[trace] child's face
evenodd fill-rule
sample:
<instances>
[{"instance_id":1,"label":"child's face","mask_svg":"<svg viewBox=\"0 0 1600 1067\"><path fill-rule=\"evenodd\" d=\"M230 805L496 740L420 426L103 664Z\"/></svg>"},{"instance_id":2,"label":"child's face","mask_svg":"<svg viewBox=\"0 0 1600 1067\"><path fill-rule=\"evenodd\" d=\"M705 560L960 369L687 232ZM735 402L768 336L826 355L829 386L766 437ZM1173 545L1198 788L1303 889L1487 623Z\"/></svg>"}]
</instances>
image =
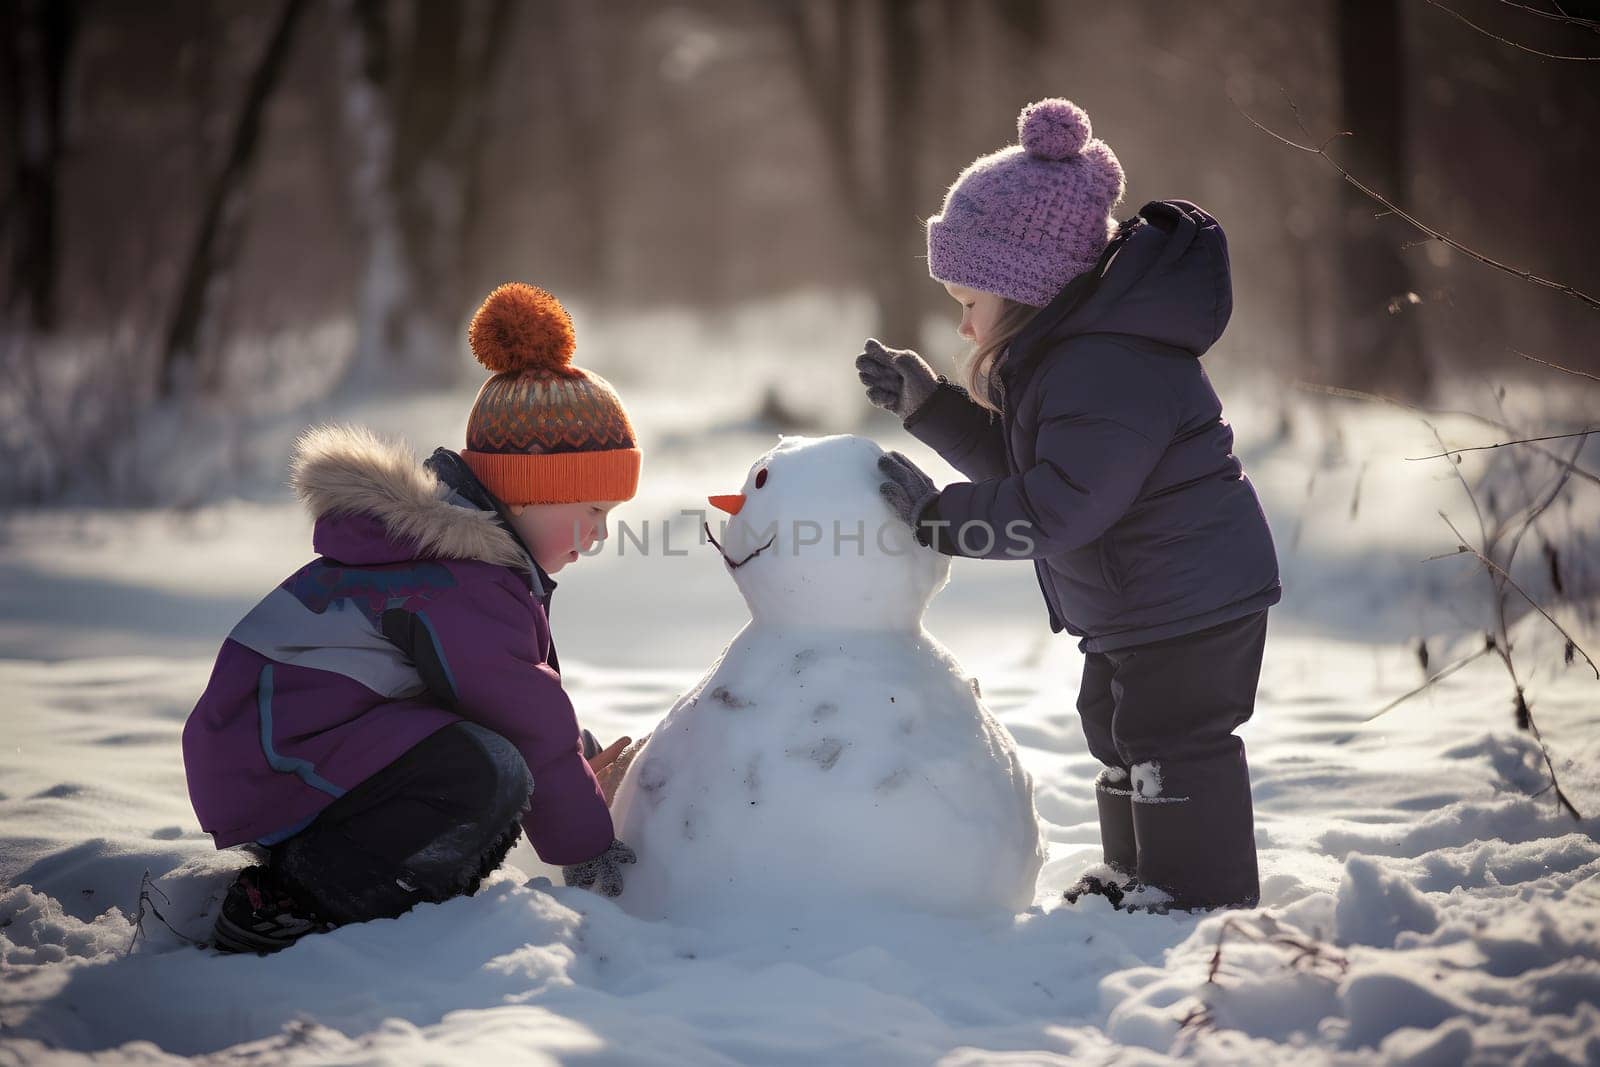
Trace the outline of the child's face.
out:
<instances>
[{"instance_id":1,"label":"child's face","mask_svg":"<svg viewBox=\"0 0 1600 1067\"><path fill-rule=\"evenodd\" d=\"M554 574L607 537L607 517L620 501L587 501L578 503L521 505L511 507L511 521L541 567L549 574Z\"/></svg>"},{"instance_id":2,"label":"child's face","mask_svg":"<svg viewBox=\"0 0 1600 1067\"><path fill-rule=\"evenodd\" d=\"M993 330L1003 309L1002 298L997 295L946 282L945 288L951 297L961 305L963 310L958 332L960 336L976 345L982 345Z\"/></svg>"}]
</instances>

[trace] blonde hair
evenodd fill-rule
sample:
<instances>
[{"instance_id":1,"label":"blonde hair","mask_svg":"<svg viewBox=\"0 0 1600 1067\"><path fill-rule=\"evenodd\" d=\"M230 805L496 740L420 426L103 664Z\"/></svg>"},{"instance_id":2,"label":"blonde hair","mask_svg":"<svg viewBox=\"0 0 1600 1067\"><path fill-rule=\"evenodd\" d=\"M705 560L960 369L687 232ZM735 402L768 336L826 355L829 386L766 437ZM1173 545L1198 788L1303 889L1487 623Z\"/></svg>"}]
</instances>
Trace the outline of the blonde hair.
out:
<instances>
[{"instance_id":1,"label":"blonde hair","mask_svg":"<svg viewBox=\"0 0 1600 1067\"><path fill-rule=\"evenodd\" d=\"M1010 343L1035 316L1041 309L1001 296L1002 307L990 335L958 361L958 382L979 405L992 412L999 413L1001 409L994 363Z\"/></svg>"}]
</instances>

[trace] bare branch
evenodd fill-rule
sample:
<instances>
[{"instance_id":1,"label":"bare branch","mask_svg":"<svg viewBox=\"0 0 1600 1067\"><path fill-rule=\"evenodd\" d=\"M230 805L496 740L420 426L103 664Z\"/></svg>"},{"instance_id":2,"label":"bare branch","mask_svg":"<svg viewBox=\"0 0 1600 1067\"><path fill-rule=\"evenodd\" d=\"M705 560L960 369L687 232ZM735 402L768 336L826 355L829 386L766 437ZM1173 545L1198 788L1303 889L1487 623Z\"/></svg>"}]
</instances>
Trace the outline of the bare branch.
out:
<instances>
[{"instance_id":1,"label":"bare branch","mask_svg":"<svg viewBox=\"0 0 1600 1067\"><path fill-rule=\"evenodd\" d=\"M1509 349L1523 358L1543 365L1562 372L1586 378L1600 383L1600 376L1551 362L1531 355L1515 348Z\"/></svg>"},{"instance_id":2,"label":"bare branch","mask_svg":"<svg viewBox=\"0 0 1600 1067\"><path fill-rule=\"evenodd\" d=\"M1340 174L1343 179L1362 193L1428 236L1492 268L1539 286L1567 294L1596 309L1600 309L1600 299L1569 285L1533 274L1529 271L1492 259L1418 219L1363 183L1328 154L1327 147L1336 138L1353 135L1348 131L1335 134L1316 147L1295 142L1271 130L1248 114L1229 97L1235 108L1251 125L1289 147L1321 157Z\"/></svg>"},{"instance_id":3,"label":"bare branch","mask_svg":"<svg viewBox=\"0 0 1600 1067\"><path fill-rule=\"evenodd\" d=\"M1581 821L1582 815L1561 788L1552 757L1534 718L1512 658L1504 586L1510 584L1566 638L1567 660L1570 664L1573 651L1581 652L1573 638L1500 567L1487 557L1484 552L1468 547L1459 532L1441 510L1440 517L1457 537L1459 551L1471 552L1483 563L1485 576L1489 579L1499 638L1490 635L1486 648L1497 653L1513 684L1517 726L1532 733L1538 745L1551 780L1548 787L1540 792L1553 791L1559 809L1565 810L1576 820ZM1505 553L1508 567L1513 560L1522 537L1539 516L1560 493L1573 471L1572 465L1587 438L1580 441L1571 458L1565 462L1562 474L1545 500L1533 507ZM1480 515L1480 530L1483 523L1475 495L1458 470L1458 460L1452 459L1450 465L1462 484L1474 509ZM1600 680L1600 672L1585 653L1585 658ZM1488 550L1492 543L1485 535L1484 547ZM1497 537L1504 530L1502 525L1496 532Z\"/></svg>"},{"instance_id":4,"label":"bare branch","mask_svg":"<svg viewBox=\"0 0 1600 1067\"><path fill-rule=\"evenodd\" d=\"M1504 570L1481 552L1465 544L1465 539L1442 510L1439 515L1467 550L1473 554L1485 567L1498 574L1534 608L1550 622L1588 663L1595 675L1596 679L1600 681L1600 668L1564 627L1558 622L1518 583Z\"/></svg>"},{"instance_id":5,"label":"bare branch","mask_svg":"<svg viewBox=\"0 0 1600 1067\"><path fill-rule=\"evenodd\" d=\"M1455 416L1473 420L1508 433L1518 432L1515 427L1476 412L1460 410L1430 409L1386 395L1301 380L1296 380L1291 384L1302 391L1335 397L1387 404L1423 416ZM1572 473L1579 478L1600 486L1600 475L1574 465ZM1534 443L1529 450L1558 463L1567 463L1564 458Z\"/></svg>"},{"instance_id":6,"label":"bare branch","mask_svg":"<svg viewBox=\"0 0 1600 1067\"><path fill-rule=\"evenodd\" d=\"M1292 970L1299 969L1302 964L1309 964L1312 970L1319 963L1325 963L1334 974L1341 975L1347 972L1349 964L1348 958L1328 950L1323 944L1286 933L1270 915L1263 915L1257 918L1260 928L1255 928L1234 917L1225 919L1218 931L1218 939L1208 969L1207 984L1217 984L1223 961L1222 951L1224 943L1230 932L1248 941L1289 950L1292 954L1287 965Z\"/></svg>"},{"instance_id":7,"label":"bare branch","mask_svg":"<svg viewBox=\"0 0 1600 1067\"><path fill-rule=\"evenodd\" d=\"M1495 644L1491 639L1479 650L1460 659L1431 676L1421 685L1390 702L1367 717L1364 721L1371 722L1413 697L1420 694L1440 681L1458 671L1477 659L1495 650ZM1429 558L1434 559L1457 555L1471 550L1461 545L1455 552Z\"/></svg>"},{"instance_id":8,"label":"bare branch","mask_svg":"<svg viewBox=\"0 0 1600 1067\"><path fill-rule=\"evenodd\" d=\"M1230 931L1241 928L1239 922L1234 917L1228 917L1221 925L1218 932L1218 939L1208 970L1207 983L1212 985L1216 982L1222 963L1222 948L1227 935Z\"/></svg>"},{"instance_id":9,"label":"bare branch","mask_svg":"<svg viewBox=\"0 0 1600 1067\"><path fill-rule=\"evenodd\" d=\"M1435 458L1448 458L1453 476L1460 482L1477 517L1482 538L1482 549L1472 547L1443 511L1437 513L1458 540L1456 551L1432 556L1430 560L1470 553L1481 563L1490 587L1496 630L1487 634L1484 648L1456 663L1370 717L1369 721L1481 656L1493 651L1503 664L1512 682L1517 726L1533 734L1551 779L1548 785L1534 796L1553 791L1559 810L1565 810L1576 820L1583 819L1580 812L1562 790L1552 756L1535 721L1512 655L1505 588L1510 585L1566 639L1565 658L1570 665L1574 653L1582 654L1599 681L1600 669L1569 633L1508 573L1522 539L1547 508L1559 497L1575 471L1575 462L1587 441L1588 431L1574 435L1579 438L1570 457L1557 459L1562 469L1543 499L1536 502L1516 452L1509 453L1527 502L1526 513L1515 519L1502 517L1491 494L1490 505L1495 521L1493 538L1472 486L1461 473L1459 457L1447 449L1436 427L1423 419L1444 452ZM1504 567L1490 558L1497 541L1520 520L1520 524L1502 551ZM1501 426L1508 417L1501 406Z\"/></svg>"},{"instance_id":10,"label":"bare branch","mask_svg":"<svg viewBox=\"0 0 1600 1067\"><path fill-rule=\"evenodd\" d=\"M1587 436L1600 431L1600 427L1593 427L1584 430L1538 437L1524 438L1481 446L1472 446L1449 450L1422 457L1403 457L1408 461L1415 462L1446 457L1473 451L1489 450L1512 445Z\"/></svg>"},{"instance_id":11,"label":"bare branch","mask_svg":"<svg viewBox=\"0 0 1600 1067\"><path fill-rule=\"evenodd\" d=\"M1503 5L1543 18L1564 23L1594 33L1600 34L1600 23L1594 20L1568 15L1561 12L1550 12L1511 0L1499 0Z\"/></svg>"},{"instance_id":12,"label":"bare branch","mask_svg":"<svg viewBox=\"0 0 1600 1067\"><path fill-rule=\"evenodd\" d=\"M1507 455L1530 514L1524 522L1530 524L1538 518L1535 501L1535 495L1529 484L1526 467L1521 453L1514 450ZM1506 409L1504 401L1505 391L1503 386L1494 391L1493 395L1495 407L1501 421L1509 422L1511 417ZM1516 543L1529 527L1525 524L1505 556L1508 561L1515 559ZM1559 480L1556 492L1565 486L1567 478L1563 475ZM1578 447L1573 456L1574 461L1585 443L1580 441ZM1505 525L1512 524L1508 518Z\"/></svg>"},{"instance_id":13,"label":"bare branch","mask_svg":"<svg viewBox=\"0 0 1600 1067\"><path fill-rule=\"evenodd\" d=\"M1543 513L1553 504L1565 487L1573 471L1573 464L1581 453L1586 443L1586 438L1579 441L1565 464L1561 473L1543 501L1535 505L1530 503L1530 510L1521 527L1513 537L1505 557L1509 564L1514 558L1521 541Z\"/></svg>"},{"instance_id":14,"label":"bare branch","mask_svg":"<svg viewBox=\"0 0 1600 1067\"><path fill-rule=\"evenodd\" d=\"M1179 1036L1186 1041L1201 1030L1215 1029L1215 1019L1213 1010L1203 1002L1191 1008L1179 1022Z\"/></svg>"},{"instance_id":15,"label":"bare branch","mask_svg":"<svg viewBox=\"0 0 1600 1067\"><path fill-rule=\"evenodd\" d=\"M1471 21L1435 0L1425 0L1432 6L1437 8L1483 35L1524 52L1547 58L1559 60L1593 62L1600 61L1600 56L1586 56L1564 55L1545 52L1495 34Z\"/></svg>"},{"instance_id":16,"label":"bare branch","mask_svg":"<svg viewBox=\"0 0 1600 1067\"><path fill-rule=\"evenodd\" d=\"M154 915L167 929L181 940L191 945L202 947L202 943L177 930L165 917L156 906L152 893L159 896L170 907L171 901L146 869L142 877L137 910L133 923L133 934L124 957L131 955L141 937L148 938L143 926L143 921L147 912Z\"/></svg>"},{"instance_id":17,"label":"bare branch","mask_svg":"<svg viewBox=\"0 0 1600 1067\"><path fill-rule=\"evenodd\" d=\"M1488 526L1475 494L1462 473L1458 462L1451 460L1450 465L1452 473L1460 483L1472 506L1479 526L1481 543L1487 548L1493 546L1488 531ZM1446 447L1439 432L1436 427L1424 420L1442 449ZM1495 591L1495 602L1499 603L1499 591L1490 575L1491 588ZM1501 638L1505 639L1504 627L1502 626ZM1458 540L1464 542L1465 538L1458 535Z\"/></svg>"},{"instance_id":18,"label":"bare branch","mask_svg":"<svg viewBox=\"0 0 1600 1067\"><path fill-rule=\"evenodd\" d=\"M1455 416L1469 418L1502 429L1506 428L1493 420L1474 412L1448 409L1431 409L1391 396L1344 387L1312 382L1301 379L1292 383L1295 387L1304 391L1341 398L1387 404L1421 416Z\"/></svg>"},{"instance_id":19,"label":"bare branch","mask_svg":"<svg viewBox=\"0 0 1600 1067\"><path fill-rule=\"evenodd\" d=\"M1551 779L1549 785L1532 796L1537 797L1548 791L1553 791L1557 804L1558 810L1565 809L1576 822L1584 818L1561 788L1549 750L1533 717L1522 688L1518 686L1516 692L1516 708L1519 718L1519 724L1523 725L1533 736L1538 745Z\"/></svg>"}]
</instances>

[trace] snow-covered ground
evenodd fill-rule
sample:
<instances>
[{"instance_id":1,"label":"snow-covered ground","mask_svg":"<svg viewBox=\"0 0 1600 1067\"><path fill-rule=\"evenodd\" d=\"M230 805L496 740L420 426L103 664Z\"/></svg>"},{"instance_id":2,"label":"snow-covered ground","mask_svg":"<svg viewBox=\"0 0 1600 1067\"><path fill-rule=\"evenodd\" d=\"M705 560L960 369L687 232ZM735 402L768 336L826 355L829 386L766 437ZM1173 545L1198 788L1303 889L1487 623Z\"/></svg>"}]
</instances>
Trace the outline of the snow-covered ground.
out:
<instances>
[{"instance_id":1,"label":"snow-covered ground","mask_svg":"<svg viewBox=\"0 0 1600 1067\"><path fill-rule=\"evenodd\" d=\"M704 926L638 919L593 894L561 887L523 844L478 895L307 940L272 958L232 957L198 949L240 854L214 852L187 804L178 736L224 633L262 593L308 558L309 521L284 494L261 489L185 511L40 510L6 517L0 544L0 1064L86 1057L148 1061L204 1055L251 1061L795 1063L1156 1062L1182 1056L1222 1062L1600 1063L1600 758L1600 685L1537 618L1519 624L1519 662L1566 790L1590 818L1580 823L1554 810L1538 748L1514 727L1504 669L1487 657L1373 723L1368 715L1421 680L1412 640L1429 635L1435 666L1471 647L1481 581L1468 559L1417 562L1454 545L1434 510L1468 514L1446 468L1401 459L1431 451L1428 431L1404 414L1345 406L1323 415L1296 399L1290 434L1279 435L1278 400L1228 397L1245 459L1275 524L1288 594L1274 614L1256 716L1244 729L1254 776L1264 901L1257 911L1205 916L1116 914L1100 898L1065 907L1060 891L1099 856L1090 759L1072 707L1080 658L1070 640L1050 637L1030 565L959 561L925 623L973 675L1031 771L1050 852L1029 911L986 919L936 918L866 906L733 918ZM652 537L649 555L624 542L562 573L552 623L579 716L603 738L646 732L706 669L748 616L714 551L696 544L697 519L678 514L738 485L775 433L749 421L750 386L695 400L641 369L622 389L647 447L644 491L617 516ZM339 413L405 436L420 450L459 440L471 392ZM295 426L258 433L264 473L283 461ZM955 475L891 425L868 431L950 478ZM1491 437L1464 424L1450 428L1461 444Z\"/></svg>"}]
</instances>

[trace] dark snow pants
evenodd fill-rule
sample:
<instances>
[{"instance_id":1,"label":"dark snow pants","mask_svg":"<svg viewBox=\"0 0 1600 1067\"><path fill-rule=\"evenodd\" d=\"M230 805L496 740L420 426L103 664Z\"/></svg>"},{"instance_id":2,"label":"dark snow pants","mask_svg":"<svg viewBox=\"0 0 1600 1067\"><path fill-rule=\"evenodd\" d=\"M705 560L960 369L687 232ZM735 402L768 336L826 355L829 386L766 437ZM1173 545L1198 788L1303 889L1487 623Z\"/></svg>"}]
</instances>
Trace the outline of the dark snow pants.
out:
<instances>
[{"instance_id":1,"label":"dark snow pants","mask_svg":"<svg viewBox=\"0 0 1600 1067\"><path fill-rule=\"evenodd\" d=\"M1232 733L1253 714L1265 639L1267 616L1266 610L1204 630L1139 646L1086 655L1077 705L1091 754L1108 766L1125 769L1151 759L1203 758L1242 751L1242 742Z\"/></svg>"},{"instance_id":2,"label":"dark snow pants","mask_svg":"<svg viewBox=\"0 0 1600 1067\"><path fill-rule=\"evenodd\" d=\"M1077 705L1090 752L1107 767L1095 784L1106 862L1170 893L1183 906L1254 904L1258 894L1252 808L1243 742L1232 732L1252 716L1264 648L1268 612L1263 611L1204 630L1139 646L1086 655Z\"/></svg>"},{"instance_id":3,"label":"dark snow pants","mask_svg":"<svg viewBox=\"0 0 1600 1067\"><path fill-rule=\"evenodd\" d=\"M307 828L271 848L271 865L309 898L323 916L339 924L398 916L422 901L436 902L476 890L482 878L499 866L519 836L521 819L529 805L533 782L520 752L502 736L474 723L458 722L439 730L330 804Z\"/></svg>"}]
</instances>

